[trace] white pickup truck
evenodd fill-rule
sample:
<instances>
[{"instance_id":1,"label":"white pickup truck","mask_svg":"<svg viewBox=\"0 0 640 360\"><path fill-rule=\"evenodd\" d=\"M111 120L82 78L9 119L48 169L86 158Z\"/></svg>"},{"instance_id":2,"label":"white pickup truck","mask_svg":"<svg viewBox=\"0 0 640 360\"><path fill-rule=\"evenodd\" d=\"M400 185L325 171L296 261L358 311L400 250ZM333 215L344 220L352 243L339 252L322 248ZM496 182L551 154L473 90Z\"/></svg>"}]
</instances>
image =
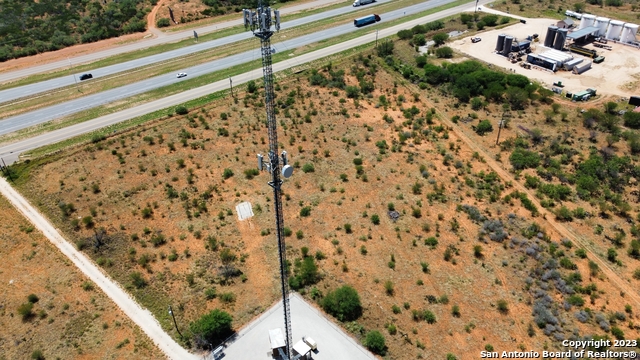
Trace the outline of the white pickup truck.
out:
<instances>
[{"instance_id":1,"label":"white pickup truck","mask_svg":"<svg viewBox=\"0 0 640 360\"><path fill-rule=\"evenodd\" d=\"M354 8L355 7L368 4L371 3L372 3L376 0L355 0L353 4Z\"/></svg>"}]
</instances>

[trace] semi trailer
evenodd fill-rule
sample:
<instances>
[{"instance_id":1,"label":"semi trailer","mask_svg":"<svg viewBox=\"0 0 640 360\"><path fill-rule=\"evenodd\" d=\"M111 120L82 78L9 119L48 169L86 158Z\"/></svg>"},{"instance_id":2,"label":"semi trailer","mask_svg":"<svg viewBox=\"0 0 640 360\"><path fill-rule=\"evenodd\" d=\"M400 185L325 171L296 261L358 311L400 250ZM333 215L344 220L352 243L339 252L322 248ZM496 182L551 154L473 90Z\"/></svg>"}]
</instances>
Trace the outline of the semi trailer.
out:
<instances>
[{"instance_id":1,"label":"semi trailer","mask_svg":"<svg viewBox=\"0 0 640 360\"><path fill-rule=\"evenodd\" d=\"M381 20L380 16L376 14L372 14L364 17L358 18L354 20L354 26L359 27L363 26L380 21Z\"/></svg>"},{"instance_id":2,"label":"semi trailer","mask_svg":"<svg viewBox=\"0 0 640 360\"><path fill-rule=\"evenodd\" d=\"M355 7L359 6L364 5L375 2L375 0L356 0L353 2L353 6Z\"/></svg>"}]
</instances>

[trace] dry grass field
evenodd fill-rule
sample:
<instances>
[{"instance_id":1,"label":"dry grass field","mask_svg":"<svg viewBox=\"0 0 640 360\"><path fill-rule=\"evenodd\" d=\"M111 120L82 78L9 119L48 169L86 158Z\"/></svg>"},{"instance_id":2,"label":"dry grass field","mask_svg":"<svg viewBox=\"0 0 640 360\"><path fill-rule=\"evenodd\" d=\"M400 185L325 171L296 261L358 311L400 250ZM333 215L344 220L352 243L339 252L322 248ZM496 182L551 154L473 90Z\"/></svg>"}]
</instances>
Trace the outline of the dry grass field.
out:
<instances>
[{"instance_id":1,"label":"dry grass field","mask_svg":"<svg viewBox=\"0 0 640 360\"><path fill-rule=\"evenodd\" d=\"M286 150L297 172L283 184L287 249L293 275L300 273L298 264L307 253L319 267L321 281L298 290L314 301L341 285L352 285L361 296L364 312L359 320L341 324L360 340L368 330L378 329L385 335L389 359L441 359L452 353L460 359L478 358L481 350L505 351L560 349L559 340L593 335L634 339L640 337L636 317L640 307L639 280L632 278L640 263L626 253L635 230L611 208L604 207L607 218L598 217L599 202L579 199L574 191L560 200L551 200L545 193L524 187L525 175L540 176L534 168L513 172L508 159L516 143L524 141L535 152L570 148L577 151L559 164L559 154L549 154L547 163L567 171L587 159L591 148L599 149L609 141L605 132L583 128L580 116L568 102L555 114L538 98L527 103L526 111L502 110L501 104L487 103L480 111L460 103L441 88L414 85L370 50L359 55L318 68L327 86L310 85L311 72L278 80L276 90L281 149ZM262 89L238 94L237 102L229 98L182 115L172 114L147 125L18 166L18 186L66 235L150 309L169 333L178 338L165 308L172 303L182 332L188 334L188 324L215 307L231 312L237 329L279 298L278 268L271 196L266 174L255 174L256 155L268 150ZM505 112L511 121L501 134L502 147L494 147L496 130L480 137L470 127L485 118L495 123ZM415 65L413 46L398 40L395 51L396 64ZM562 206L590 213L584 219L560 223L552 215ZM625 236L617 251L617 263L607 261L608 240L623 232ZM629 203L628 216L633 224L639 211L628 183L620 195ZM237 221L236 204L251 201L255 217L244 222ZM628 150L620 138L605 151L623 156ZM341 82L373 91L350 98L354 88L342 89ZM533 129L539 129L542 138L532 142ZM523 208L527 198L537 210ZM400 216L395 222L388 214L393 210Z\"/></svg>"},{"instance_id":2,"label":"dry grass field","mask_svg":"<svg viewBox=\"0 0 640 360\"><path fill-rule=\"evenodd\" d=\"M3 262L0 274L0 359L35 359L39 351L45 359L159 359L163 356L142 332L101 292L82 276L63 255L17 213L5 199L0 198L0 212L2 219L0 238L1 243L0 252Z\"/></svg>"}]
</instances>

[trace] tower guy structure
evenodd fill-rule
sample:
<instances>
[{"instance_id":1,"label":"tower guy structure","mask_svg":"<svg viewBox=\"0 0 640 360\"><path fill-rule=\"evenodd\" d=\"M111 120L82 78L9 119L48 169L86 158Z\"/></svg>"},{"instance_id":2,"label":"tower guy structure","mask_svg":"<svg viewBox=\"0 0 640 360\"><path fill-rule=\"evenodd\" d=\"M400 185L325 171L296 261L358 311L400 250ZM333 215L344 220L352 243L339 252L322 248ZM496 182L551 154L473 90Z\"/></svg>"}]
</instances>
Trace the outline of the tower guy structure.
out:
<instances>
[{"instance_id":1,"label":"tower guy structure","mask_svg":"<svg viewBox=\"0 0 640 360\"><path fill-rule=\"evenodd\" d=\"M276 232L279 254L280 274L285 326L285 354L281 354L285 359L289 360L293 358L292 349L292 339L291 320L287 274L286 248L284 238L284 230L281 191L282 182L281 177L287 178L292 175L293 169L287 162L286 151L282 152L281 156L278 155L277 125L274 110L274 95L272 65L272 54L270 38L274 33L271 29L272 24L278 32L280 28L280 12L274 9L272 18L270 7L265 5L259 0L257 10L243 9L244 27L250 29L256 37L260 38L265 96L265 104L267 120L269 143L269 151L267 160L263 155L258 154L258 169L265 170L271 174L271 181L267 183L273 188Z\"/></svg>"}]
</instances>

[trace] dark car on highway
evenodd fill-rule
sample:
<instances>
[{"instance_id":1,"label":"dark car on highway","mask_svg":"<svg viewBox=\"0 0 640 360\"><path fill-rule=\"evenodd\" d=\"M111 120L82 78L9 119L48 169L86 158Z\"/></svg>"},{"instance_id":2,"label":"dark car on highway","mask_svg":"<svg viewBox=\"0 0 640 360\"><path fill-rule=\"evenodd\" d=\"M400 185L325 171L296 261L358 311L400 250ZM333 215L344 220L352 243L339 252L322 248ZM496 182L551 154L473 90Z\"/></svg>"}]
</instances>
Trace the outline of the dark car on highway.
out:
<instances>
[{"instance_id":1,"label":"dark car on highway","mask_svg":"<svg viewBox=\"0 0 640 360\"><path fill-rule=\"evenodd\" d=\"M81 81L84 80L91 79L93 77L91 73L84 73L86 74L82 74L79 78Z\"/></svg>"}]
</instances>

